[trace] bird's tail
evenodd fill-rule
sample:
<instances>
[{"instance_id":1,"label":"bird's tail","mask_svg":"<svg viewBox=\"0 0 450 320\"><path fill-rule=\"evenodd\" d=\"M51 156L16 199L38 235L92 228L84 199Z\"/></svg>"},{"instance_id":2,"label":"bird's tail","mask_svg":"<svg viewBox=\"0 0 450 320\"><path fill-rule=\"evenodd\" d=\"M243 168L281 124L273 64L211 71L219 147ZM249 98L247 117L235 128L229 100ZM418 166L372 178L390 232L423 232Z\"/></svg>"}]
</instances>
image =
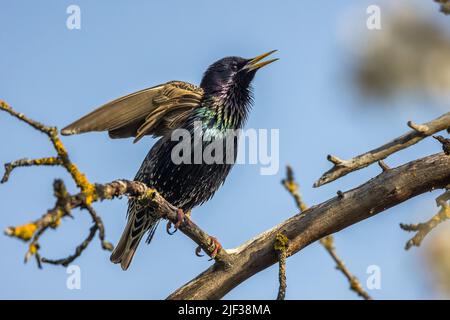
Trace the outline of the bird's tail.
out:
<instances>
[{"instance_id":1,"label":"bird's tail","mask_svg":"<svg viewBox=\"0 0 450 320\"><path fill-rule=\"evenodd\" d=\"M149 231L147 242L150 243L160 219L154 217L154 216L149 208L145 208L139 209L135 208L133 201L130 202L128 213L128 222L118 243L110 257L111 262L116 263L120 263L123 270L127 270L131 262L137 248L144 234Z\"/></svg>"}]
</instances>

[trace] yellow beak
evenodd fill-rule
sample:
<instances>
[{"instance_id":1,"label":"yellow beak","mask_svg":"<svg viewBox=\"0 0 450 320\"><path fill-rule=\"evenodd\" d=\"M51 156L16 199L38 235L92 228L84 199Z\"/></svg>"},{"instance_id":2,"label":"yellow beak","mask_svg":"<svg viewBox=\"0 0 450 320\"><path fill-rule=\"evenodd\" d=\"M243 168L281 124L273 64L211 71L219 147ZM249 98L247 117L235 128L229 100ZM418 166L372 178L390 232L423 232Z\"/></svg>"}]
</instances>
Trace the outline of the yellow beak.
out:
<instances>
[{"instance_id":1,"label":"yellow beak","mask_svg":"<svg viewBox=\"0 0 450 320\"><path fill-rule=\"evenodd\" d=\"M258 56L254 58L249 60L245 67L242 69L247 70L248 73L250 71L259 69L269 64L278 60L280 60L278 58L272 59L263 62L257 63L266 57L277 51L278 50L273 50Z\"/></svg>"}]
</instances>

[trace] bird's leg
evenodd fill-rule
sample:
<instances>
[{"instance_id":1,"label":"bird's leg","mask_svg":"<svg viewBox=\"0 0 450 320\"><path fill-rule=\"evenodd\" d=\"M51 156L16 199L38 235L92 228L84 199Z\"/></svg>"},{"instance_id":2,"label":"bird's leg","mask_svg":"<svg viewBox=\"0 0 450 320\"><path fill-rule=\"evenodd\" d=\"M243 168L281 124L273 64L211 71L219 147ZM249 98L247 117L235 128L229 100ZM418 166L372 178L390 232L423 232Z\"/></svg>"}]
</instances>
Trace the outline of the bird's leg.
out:
<instances>
[{"instance_id":1,"label":"bird's leg","mask_svg":"<svg viewBox=\"0 0 450 320\"><path fill-rule=\"evenodd\" d=\"M178 229L184 221L185 219L185 214L183 210L179 208L177 210L177 222L175 224L175 229Z\"/></svg>"},{"instance_id":2,"label":"bird's leg","mask_svg":"<svg viewBox=\"0 0 450 320\"><path fill-rule=\"evenodd\" d=\"M177 221L174 225L174 230L172 233L170 230L172 226L172 222L169 220L166 227L166 230L168 234L172 235L176 232L183 222L186 222L190 224L192 223L190 219L191 212L190 210L185 214L183 210L179 208L177 210Z\"/></svg>"}]
</instances>

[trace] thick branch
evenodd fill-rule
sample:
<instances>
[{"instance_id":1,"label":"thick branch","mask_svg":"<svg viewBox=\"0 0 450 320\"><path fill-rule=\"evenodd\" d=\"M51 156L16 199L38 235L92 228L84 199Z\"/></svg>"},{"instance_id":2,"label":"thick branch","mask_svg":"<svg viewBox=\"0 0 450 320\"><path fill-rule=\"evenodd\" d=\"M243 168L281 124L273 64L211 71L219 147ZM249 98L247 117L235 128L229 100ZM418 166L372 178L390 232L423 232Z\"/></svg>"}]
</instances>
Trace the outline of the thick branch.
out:
<instances>
[{"instance_id":1,"label":"thick branch","mask_svg":"<svg viewBox=\"0 0 450 320\"><path fill-rule=\"evenodd\" d=\"M439 188L443 188L450 183L450 157L442 153L423 158L384 172L364 184L294 216L271 229L257 236L233 251L228 251L232 260L232 266L226 270L221 269L213 265L194 279L170 295L167 299L220 299L231 290L250 277L277 262L277 254L273 247L276 235L282 233L289 238L288 256L293 255L308 245L324 237L377 214L389 208L405 201L417 195Z\"/></svg>"},{"instance_id":2,"label":"thick branch","mask_svg":"<svg viewBox=\"0 0 450 320\"><path fill-rule=\"evenodd\" d=\"M378 148L372 150L348 160L343 160L331 155L328 156L328 160L334 164L332 168L321 176L319 180L314 183L314 187L318 187L331 182L352 172L368 166L371 164L384 159L390 155L398 151L406 148L420 141L425 138L434 134L440 131L445 130L450 128L450 111L436 119L424 124L419 125L409 121L408 124L413 130Z\"/></svg>"}]
</instances>

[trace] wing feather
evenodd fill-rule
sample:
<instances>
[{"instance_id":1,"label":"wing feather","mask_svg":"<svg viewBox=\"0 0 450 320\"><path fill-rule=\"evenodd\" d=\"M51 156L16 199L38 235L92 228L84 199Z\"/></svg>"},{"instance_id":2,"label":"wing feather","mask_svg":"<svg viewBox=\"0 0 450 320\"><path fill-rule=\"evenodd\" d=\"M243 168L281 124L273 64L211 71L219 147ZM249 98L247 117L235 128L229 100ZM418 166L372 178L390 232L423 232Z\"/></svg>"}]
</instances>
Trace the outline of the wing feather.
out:
<instances>
[{"instance_id":1,"label":"wing feather","mask_svg":"<svg viewBox=\"0 0 450 320\"><path fill-rule=\"evenodd\" d=\"M104 105L66 127L60 132L64 135L68 135L94 131L109 131L110 138L118 138L135 137L135 143L145 135L151 135L158 136L163 135L176 128L174 124L180 125L189 115L192 110L200 106L203 93L202 89L191 84L179 81L171 81L171 82L142 90L117 99Z\"/></svg>"}]
</instances>

